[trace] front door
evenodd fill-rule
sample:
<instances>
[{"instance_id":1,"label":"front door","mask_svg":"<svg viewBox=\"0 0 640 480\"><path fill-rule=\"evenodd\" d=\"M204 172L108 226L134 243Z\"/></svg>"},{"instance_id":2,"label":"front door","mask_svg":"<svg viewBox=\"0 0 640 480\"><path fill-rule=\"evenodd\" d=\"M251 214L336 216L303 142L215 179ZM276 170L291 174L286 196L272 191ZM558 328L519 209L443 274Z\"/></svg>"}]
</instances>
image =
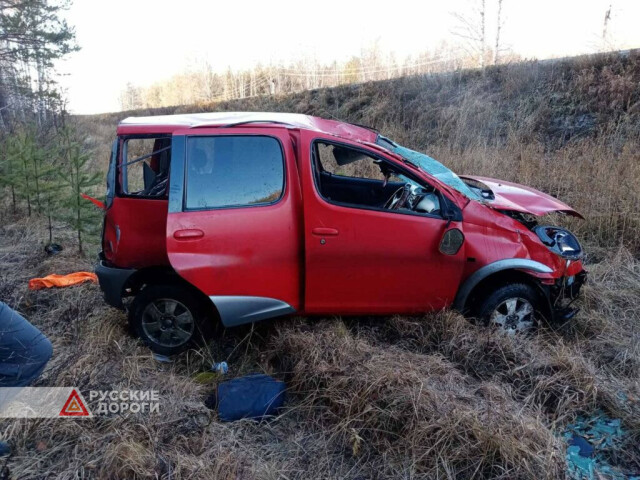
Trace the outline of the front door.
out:
<instances>
[{"instance_id":1,"label":"front door","mask_svg":"<svg viewBox=\"0 0 640 480\"><path fill-rule=\"evenodd\" d=\"M437 248L448 223L436 208L430 213L420 213L407 210L390 210L384 206L395 192L407 183L406 177L396 175L403 169L399 163L361 145L303 131L301 161L303 183L305 230L305 311L312 313L364 314L415 313L444 308L452 302L459 284L464 264L464 247L454 256L443 255ZM389 172L388 166L396 172L385 179L384 171ZM454 221L451 226L462 227Z\"/></svg>"},{"instance_id":2,"label":"front door","mask_svg":"<svg viewBox=\"0 0 640 480\"><path fill-rule=\"evenodd\" d=\"M227 326L251 322L295 311L300 308L300 275L301 237L300 228L298 176L290 137L286 130L269 128L187 129L174 133L166 239L168 255L171 265L182 277L210 297Z\"/></svg>"}]
</instances>

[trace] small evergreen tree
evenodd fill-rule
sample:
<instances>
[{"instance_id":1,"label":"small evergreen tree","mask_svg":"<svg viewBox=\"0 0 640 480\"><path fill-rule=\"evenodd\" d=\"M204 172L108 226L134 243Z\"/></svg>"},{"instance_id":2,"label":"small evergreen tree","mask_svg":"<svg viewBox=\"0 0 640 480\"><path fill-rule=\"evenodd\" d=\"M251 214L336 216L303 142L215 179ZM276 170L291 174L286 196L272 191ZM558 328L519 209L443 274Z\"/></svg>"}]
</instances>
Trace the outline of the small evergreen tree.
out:
<instances>
[{"instance_id":1,"label":"small evergreen tree","mask_svg":"<svg viewBox=\"0 0 640 480\"><path fill-rule=\"evenodd\" d=\"M37 213L47 218L50 245L53 240L53 219L61 217L62 201L66 184L62 181L60 173L60 164L56 161L61 147L57 144L60 140L58 136L51 136L42 131L37 141L33 143L31 155L32 174L34 189L34 195Z\"/></svg>"},{"instance_id":2,"label":"small evergreen tree","mask_svg":"<svg viewBox=\"0 0 640 480\"><path fill-rule=\"evenodd\" d=\"M31 216L32 204L34 193L33 171L31 163L31 156L33 152L32 138L24 131L20 130L9 136L6 141L5 146L6 155L3 165L5 172L3 176L3 183L11 188L14 212L16 208L17 199L26 200L28 216Z\"/></svg>"},{"instance_id":3,"label":"small evergreen tree","mask_svg":"<svg viewBox=\"0 0 640 480\"><path fill-rule=\"evenodd\" d=\"M17 158L17 154L15 146L15 138L12 136L6 136L3 140L0 146L0 187L4 192L7 188L10 194L13 213L16 214L17 204L16 188L18 165Z\"/></svg>"},{"instance_id":4,"label":"small evergreen tree","mask_svg":"<svg viewBox=\"0 0 640 480\"><path fill-rule=\"evenodd\" d=\"M66 185L62 182L57 168L51 168L46 175L42 179L40 185L40 197L41 205L39 213L47 218L48 232L49 233L48 244L53 243L53 219L62 218L62 214L63 210L62 203L65 196L65 189Z\"/></svg>"},{"instance_id":5,"label":"small evergreen tree","mask_svg":"<svg viewBox=\"0 0 640 480\"><path fill-rule=\"evenodd\" d=\"M54 180L59 186L61 182L55 172L55 167L50 153L51 149L46 146L41 134L37 134L35 128L25 126L7 137L3 145L4 153L0 159L1 187L10 187L14 213L16 209L16 197L26 201L28 217L35 211L40 214L44 213L43 194L44 182L50 183ZM49 184L46 188L52 187Z\"/></svg>"},{"instance_id":6,"label":"small evergreen tree","mask_svg":"<svg viewBox=\"0 0 640 480\"><path fill-rule=\"evenodd\" d=\"M61 166L59 173L68 188L66 193L62 199L61 204L64 210L63 218L72 226L77 233L78 245L80 253L84 253L84 244L85 236L97 233L99 222L99 213L92 204L81 197L82 193L92 194L95 186L101 182L101 174L89 172L87 163L90 157L79 142L75 140L75 132L69 127L64 126L60 131L62 159Z\"/></svg>"},{"instance_id":7,"label":"small evergreen tree","mask_svg":"<svg viewBox=\"0 0 640 480\"><path fill-rule=\"evenodd\" d=\"M63 185L57 172L58 167L55 163L54 149L52 145L52 139L48 138L42 131L38 131L33 127L25 130L25 153L27 157L28 172L32 185L32 193L34 205L36 212L41 215L47 215L49 198L52 191L60 189Z\"/></svg>"}]
</instances>

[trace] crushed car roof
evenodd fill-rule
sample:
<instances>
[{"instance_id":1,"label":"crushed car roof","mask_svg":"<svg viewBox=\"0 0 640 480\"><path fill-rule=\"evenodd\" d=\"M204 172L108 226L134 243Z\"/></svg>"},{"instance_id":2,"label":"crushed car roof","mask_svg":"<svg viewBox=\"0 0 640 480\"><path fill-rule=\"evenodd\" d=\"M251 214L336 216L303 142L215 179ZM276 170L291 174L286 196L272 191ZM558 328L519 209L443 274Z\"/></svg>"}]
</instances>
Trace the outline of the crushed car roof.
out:
<instances>
[{"instance_id":1,"label":"crushed car roof","mask_svg":"<svg viewBox=\"0 0 640 480\"><path fill-rule=\"evenodd\" d=\"M118 127L118 135L132 134L171 133L178 129L191 128L234 126L252 126L272 124L290 128L298 128L312 130L352 140L374 143L378 134L373 129L356 125L302 114L267 112L214 112L210 113L202 113L137 117L129 117L121 121Z\"/></svg>"}]
</instances>

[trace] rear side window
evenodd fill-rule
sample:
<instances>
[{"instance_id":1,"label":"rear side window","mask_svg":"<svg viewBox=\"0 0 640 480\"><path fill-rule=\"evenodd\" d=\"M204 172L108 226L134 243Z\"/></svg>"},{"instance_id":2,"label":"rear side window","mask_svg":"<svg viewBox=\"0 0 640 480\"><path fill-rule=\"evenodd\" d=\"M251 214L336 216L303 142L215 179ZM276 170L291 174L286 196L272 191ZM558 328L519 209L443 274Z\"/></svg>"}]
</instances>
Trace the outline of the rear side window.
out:
<instances>
[{"instance_id":1,"label":"rear side window","mask_svg":"<svg viewBox=\"0 0 640 480\"><path fill-rule=\"evenodd\" d=\"M121 182L121 194L154 198L166 198L169 171L171 139L167 137L155 138L144 137L146 138L129 138L124 141Z\"/></svg>"},{"instance_id":2,"label":"rear side window","mask_svg":"<svg viewBox=\"0 0 640 480\"><path fill-rule=\"evenodd\" d=\"M279 141L275 138L263 136L216 136L212 137L187 137L186 209L202 209L259 205L274 203L282 196L284 185L284 157Z\"/></svg>"}]
</instances>

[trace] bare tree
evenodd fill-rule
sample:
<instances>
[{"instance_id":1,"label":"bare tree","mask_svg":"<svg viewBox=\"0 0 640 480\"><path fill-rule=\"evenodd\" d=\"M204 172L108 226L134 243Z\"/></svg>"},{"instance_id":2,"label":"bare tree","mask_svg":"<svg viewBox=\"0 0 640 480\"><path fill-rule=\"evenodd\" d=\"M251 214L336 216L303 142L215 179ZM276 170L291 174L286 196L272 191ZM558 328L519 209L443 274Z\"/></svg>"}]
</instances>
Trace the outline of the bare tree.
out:
<instances>
[{"instance_id":1,"label":"bare tree","mask_svg":"<svg viewBox=\"0 0 640 480\"><path fill-rule=\"evenodd\" d=\"M610 44L608 36L608 30L611 19L612 4L611 3L606 11L603 24L602 39L602 45L601 49L604 51L610 49Z\"/></svg>"},{"instance_id":2,"label":"bare tree","mask_svg":"<svg viewBox=\"0 0 640 480\"><path fill-rule=\"evenodd\" d=\"M141 89L135 86L129 82L121 93L120 98L120 102L122 110L130 110L144 107L143 106L141 96Z\"/></svg>"},{"instance_id":3,"label":"bare tree","mask_svg":"<svg viewBox=\"0 0 640 480\"><path fill-rule=\"evenodd\" d=\"M481 0L480 17L480 27L481 31L480 40L480 65L484 70L485 64L486 37L486 13L485 9L486 5L486 0Z\"/></svg>"},{"instance_id":4,"label":"bare tree","mask_svg":"<svg viewBox=\"0 0 640 480\"><path fill-rule=\"evenodd\" d=\"M458 24L450 33L464 40L464 46L469 55L477 57L477 65L484 69L486 61L486 0L476 0L474 8L468 13L455 12L451 15L457 20Z\"/></svg>"},{"instance_id":5,"label":"bare tree","mask_svg":"<svg viewBox=\"0 0 640 480\"><path fill-rule=\"evenodd\" d=\"M502 17L501 19L502 11L502 4L503 0L497 0L496 33L494 50L493 55L493 63L495 66L498 62L501 45L500 47L500 36L502 25Z\"/></svg>"}]
</instances>

